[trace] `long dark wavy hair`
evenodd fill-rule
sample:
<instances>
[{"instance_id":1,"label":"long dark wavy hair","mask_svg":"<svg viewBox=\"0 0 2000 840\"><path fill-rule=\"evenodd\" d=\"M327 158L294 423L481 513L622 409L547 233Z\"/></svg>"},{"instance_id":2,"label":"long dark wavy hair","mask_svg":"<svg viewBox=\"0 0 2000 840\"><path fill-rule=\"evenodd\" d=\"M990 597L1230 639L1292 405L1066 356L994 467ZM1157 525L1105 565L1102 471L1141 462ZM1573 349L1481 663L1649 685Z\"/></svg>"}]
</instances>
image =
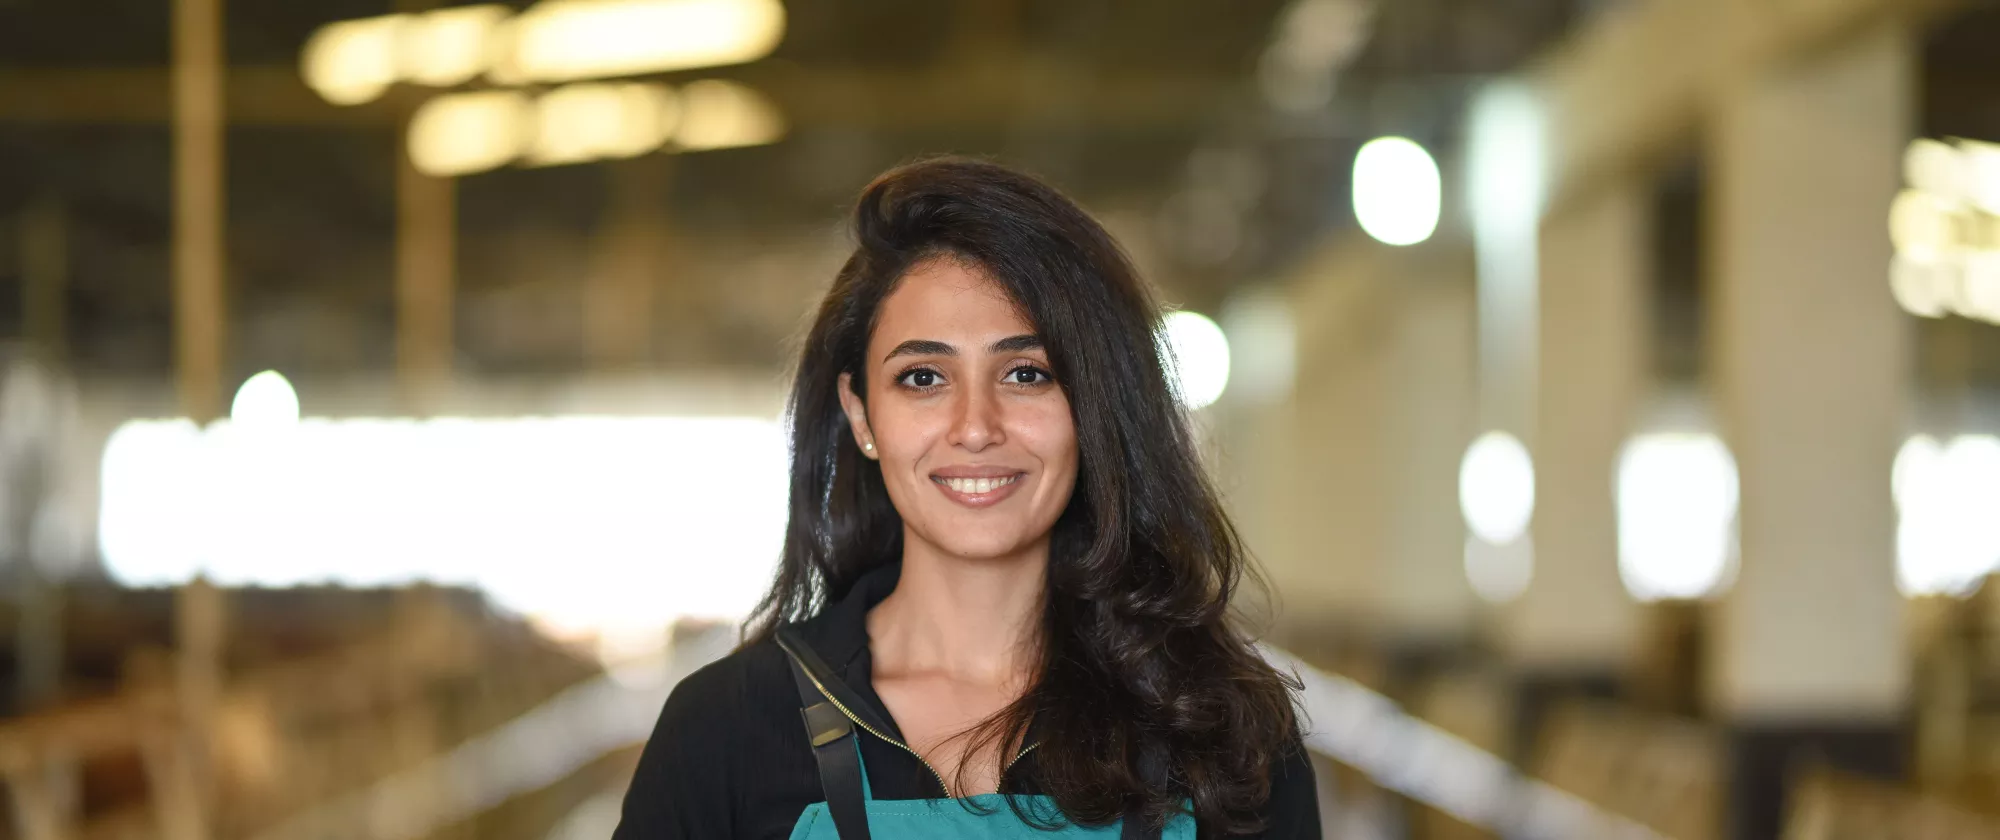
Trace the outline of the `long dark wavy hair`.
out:
<instances>
[{"instance_id":1,"label":"long dark wavy hair","mask_svg":"<svg viewBox=\"0 0 2000 840\"><path fill-rule=\"evenodd\" d=\"M789 518L780 568L745 631L746 646L770 637L779 623L806 619L845 595L864 573L902 557L903 526L877 466L856 445L837 393L840 373L851 373L855 395L866 397L864 355L882 303L905 274L922 261L947 257L981 268L1006 290L1046 346L1054 377L1070 401L1079 455L1077 486L1052 535L1036 677L1024 696L974 729L968 750L1021 742L1031 718L1037 725L1036 782L1071 822L1099 826L1137 809L1157 827L1188 798L1207 833L1250 833L1263 828L1257 815L1270 795L1270 771L1297 733L1293 697L1298 681L1267 664L1244 631L1231 600L1246 583L1261 584L1199 461L1188 420L1171 391L1156 331L1161 310L1121 249L1097 222L1057 190L1027 175L988 162L944 157L892 169L864 188L852 216L856 246L820 305L801 352L789 403L792 455Z\"/></svg>"}]
</instances>

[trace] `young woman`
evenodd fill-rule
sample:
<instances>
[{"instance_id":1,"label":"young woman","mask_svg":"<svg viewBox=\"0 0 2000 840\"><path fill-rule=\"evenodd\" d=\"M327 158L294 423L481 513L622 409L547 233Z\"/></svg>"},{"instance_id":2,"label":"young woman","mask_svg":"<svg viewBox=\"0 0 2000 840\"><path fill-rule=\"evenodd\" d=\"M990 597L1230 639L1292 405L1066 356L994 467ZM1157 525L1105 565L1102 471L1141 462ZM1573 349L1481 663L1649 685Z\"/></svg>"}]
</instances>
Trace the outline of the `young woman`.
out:
<instances>
[{"instance_id":1,"label":"young woman","mask_svg":"<svg viewBox=\"0 0 2000 840\"><path fill-rule=\"evenodd\" d=\"M824 299L803 349L790 401L793 462L789 522L780 569L737 651L675 687L639 763L614 840L1078 836L1319 838L1315 788L1293 707L1294 680L1265 663L1229 612L1248 561L1201 468L1154 336L1160 310L1116 243L1094 220L1048 185L993 164L946 158L893 169L864 190L853 217L857 246Z\"/></svg>"}]
</instances>

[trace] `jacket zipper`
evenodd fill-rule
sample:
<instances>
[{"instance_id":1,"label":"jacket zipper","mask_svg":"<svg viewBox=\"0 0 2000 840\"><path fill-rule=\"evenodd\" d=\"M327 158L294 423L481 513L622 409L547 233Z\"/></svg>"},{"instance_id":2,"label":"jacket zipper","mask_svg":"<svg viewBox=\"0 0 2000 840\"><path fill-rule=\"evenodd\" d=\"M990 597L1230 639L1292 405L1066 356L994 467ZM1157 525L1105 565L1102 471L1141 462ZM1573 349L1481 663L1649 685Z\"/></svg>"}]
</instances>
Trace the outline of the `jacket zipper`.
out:
<instances>
[{"instance_id":1,"label":"jacket zipper","mask_svg":"<svg viewBox=\"0 0 2000 840\"><path fill-rule=\"evenodd\" d=\"M1040 744L1038 742L1034 742L1026 745L1002 768L1001 777L1003 778L1009 769L1030 751Z\"/></svg>"},{"instance_id":2,"label":"jacket zipper","mask_svg":"<svg viewBox=\"0 0 2000 840\"><path fill-rule=\"evenodd\" d=\"M807 676L824 698L853 723L869 733L908 752L929 770L947 796L953 797L950 787L944 778L922 755L906 744L874 729L863 721L835 698L816 677L808 671ZM1036 742L1024 747L1001 771L1002 776L1016 762L1040 743Z\"/></svg>"},{"instance_id":3,"label":"jacket zipper","mask_svg":"<svg viewBox=\"0 0 2000 840\"><path fill-rule=\"evenodd\" d=\"M807 676L821 694L839 711L853 723L871 734L908 752L929 770L947 796L951 797L951 790L941 774L920 754L906 744L874 729L855 715L835 698L815 676L808 671Z\"/></svg>"}]
</instances>

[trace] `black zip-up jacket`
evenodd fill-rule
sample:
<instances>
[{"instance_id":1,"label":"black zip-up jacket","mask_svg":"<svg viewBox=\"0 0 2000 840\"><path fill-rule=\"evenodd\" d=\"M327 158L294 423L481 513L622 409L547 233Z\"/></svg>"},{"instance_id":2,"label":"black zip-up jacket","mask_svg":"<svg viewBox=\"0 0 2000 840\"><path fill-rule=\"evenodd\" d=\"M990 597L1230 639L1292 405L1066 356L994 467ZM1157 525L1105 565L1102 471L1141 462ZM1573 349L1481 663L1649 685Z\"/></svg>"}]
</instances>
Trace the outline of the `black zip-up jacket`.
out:
<instances>
[{"instance_id":1,"label":"black zip-up jacket","mask_svg":"<svg viewBox=\"0 0 2000 840\"><path fill-rule=\"evenodd\" d=\"M786 840L805 806L825 799L800 713L800 698L783 653L774 641L766 640L737 651L690 674L672 690L635 772L613 840L681 840L685 839ZM799 626L800 635L892 729L896 724L872 686L872 665L865 625L866 612L896 588L900 561L864 574L848 595ZM1321 838L1314 772L1301 744L1296 741L1286 757L1272 769L1272 792L1264 814L1268 828L1261 837L1279 840ZM946 795L938 778L912 753L893 743L856 731L874 798L884 800L941 798ZM1011 765L1001 782L1001 791L1035 794L1033 749ZM907 742L899 731L882 733L899 742Z\"/></svg>"}]
</instances>

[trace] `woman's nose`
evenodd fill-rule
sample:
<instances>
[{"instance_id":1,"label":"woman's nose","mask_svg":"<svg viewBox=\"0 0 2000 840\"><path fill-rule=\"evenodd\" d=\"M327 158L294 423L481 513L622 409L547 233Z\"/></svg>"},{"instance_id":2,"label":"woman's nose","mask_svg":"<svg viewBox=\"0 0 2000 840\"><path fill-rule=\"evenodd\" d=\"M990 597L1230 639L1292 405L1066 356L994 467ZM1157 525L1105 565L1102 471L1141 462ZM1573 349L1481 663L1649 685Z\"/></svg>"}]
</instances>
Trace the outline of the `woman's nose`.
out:
<instances>
[{"instance_id":1,"label":"woman's nose","mask_svg":"<svg viewBox=\"0 0 2000 840\"><path fill-rule=\"evenodd\" d=\"M990 388L974 388L960 389L950 443L975 452L1005 441L999 416L1000 408L997 396Z\"/></svg>"}]
</instances>

